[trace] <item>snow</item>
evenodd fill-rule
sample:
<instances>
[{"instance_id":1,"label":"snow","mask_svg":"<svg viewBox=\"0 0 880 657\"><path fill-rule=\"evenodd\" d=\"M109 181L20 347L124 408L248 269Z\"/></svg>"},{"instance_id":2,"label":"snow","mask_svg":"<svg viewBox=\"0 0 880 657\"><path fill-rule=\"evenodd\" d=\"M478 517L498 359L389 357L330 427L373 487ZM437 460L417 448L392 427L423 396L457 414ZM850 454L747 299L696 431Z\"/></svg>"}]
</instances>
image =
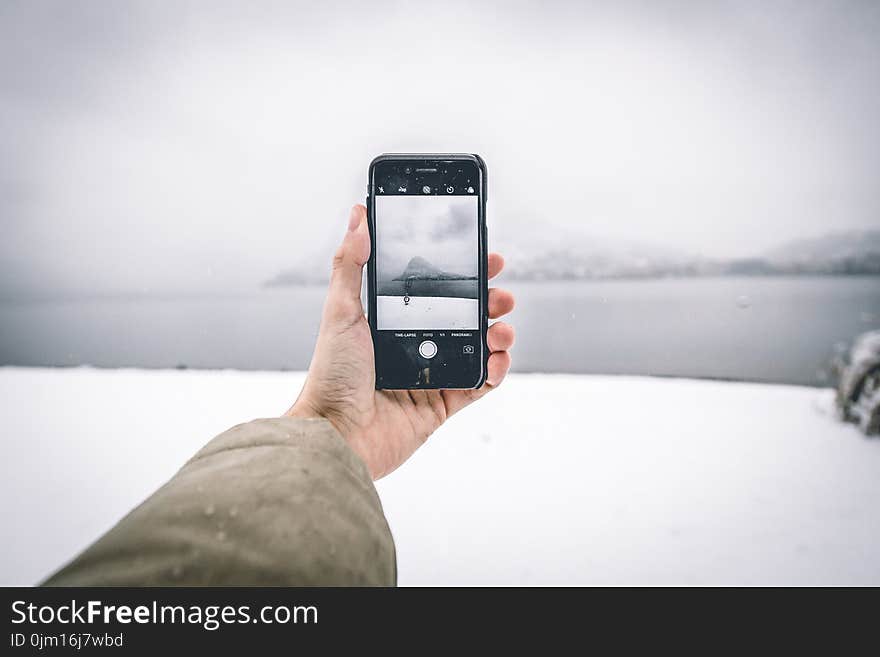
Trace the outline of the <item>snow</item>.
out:
<instances>
[{"instance_id":1,"label":"snow","mask_svg":"<svg viewBox=\"0 0 880 657\"><path fill-rule=\"evenodd\" d=\"M479 303L477 299L431 296L412 296L406 304L402 296L377 296L377 315L380 330L427 330L446 329L477 330L479 326Z\"/></svg>"},{"instance_id":2,"label":"snow","mask_svg":"<svg viewBox=\"0 0 880 657\"><path fill-rule=\"evenodd\" d=\"M880 440L870 440L833 417L833 391L790 386L626 377L513 374L497 392L449 421L407 464L377 485L397 544L400 584L880 584ZM0 368L0 417L4 446L0 523L4 529L0 584L33 584L82 549L175 472L209 438L239 421L280 414L297 394L304 374L268 372Z\"/></svg>"}]
</instances>

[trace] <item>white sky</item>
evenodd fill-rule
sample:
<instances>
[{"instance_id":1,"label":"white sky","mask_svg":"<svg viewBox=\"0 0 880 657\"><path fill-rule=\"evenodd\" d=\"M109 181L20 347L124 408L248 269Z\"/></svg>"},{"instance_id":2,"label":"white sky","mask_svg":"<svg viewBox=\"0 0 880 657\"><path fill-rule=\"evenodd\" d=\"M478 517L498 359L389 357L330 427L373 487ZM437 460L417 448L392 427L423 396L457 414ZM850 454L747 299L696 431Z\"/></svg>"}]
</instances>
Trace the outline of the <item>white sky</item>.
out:
<instances>
[{"instance_id":1,"label":"white sky","mask_svg":"<svg viewBox=\"0 0 880 657\"><path fill-rule=\"evenodd\" d=\"M554 226L607 240L636 240L712 256L750 255L787 240L845 229L880 227L880 2L632 2L341 3L337 2L140 3L5 1L0 11L0 298L50 294L219 292L245 290L302 261L323 265L345 228L348 206L363 199L367 165L378 152L465 151L482 153L489 165L491 237L496 244L525 245L537 231L552 237Z\"/></svg>"}]
</instances>

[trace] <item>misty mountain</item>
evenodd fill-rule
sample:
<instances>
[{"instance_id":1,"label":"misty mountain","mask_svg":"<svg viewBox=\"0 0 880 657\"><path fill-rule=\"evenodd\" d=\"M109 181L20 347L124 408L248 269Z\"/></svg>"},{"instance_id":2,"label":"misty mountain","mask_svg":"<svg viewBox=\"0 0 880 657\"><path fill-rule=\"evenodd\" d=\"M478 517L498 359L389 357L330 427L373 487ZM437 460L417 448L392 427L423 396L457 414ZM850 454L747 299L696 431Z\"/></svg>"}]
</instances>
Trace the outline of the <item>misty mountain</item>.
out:
<instances>
[{"instance_id":1,"label":"misty mountain","mask_svg":"<svg viewBox=\"0 0 880 657\"><path fill-rule=\"evenodd\" d=\"M770 250L761 257L729 261L725 265L725 274L778 275L880 275L880 230L870 231L852 231L833 233L820 237L791 241Z\"/></svg>"},{"instance_id":2,"label":"misty mountain","mask_svg":"<svg viewBox=\"0 0 880 657\"><path fill-rule=\"evenodd\" d=\"M438 268L421 256L416 256L411 259L403 272L392 280L399 281L403 281L411 279L426 280L475 280L477 276L468 276L444 271Z\"/></svg>"},{"instance_id":3,"label":"misty mountain","mask_svg":"<svg viewBox=\"0 0 880 657\"><path fill-rule=\"evenodd\" d=\"M833 233L816 238L798 240L786 243L768 252L764 257L782 267L813 268L820 270L827 267L857 266L861 263L871 262L875 263L880 255L880 230L864 230Z\"/></svg>"},{"instance_id":4,"label":"misty mountain","mask_svg":"<svg viewBox=\"0 0 880 657\"><path fill-rule=\"evenodd\" d=\"M830 234L822 237L794 241L783 244L763 254L743 258L713 259L645 244L604 244L568 237L564 247L557 246L544 250L539 248L521 249L515 258L508 258L507 278L518 280L559 280L753 275L758 276L791 275L880 275L880 231L853 231Z\"/></svg>"},{"instance_id":5,"label":"misty mountain","mask_svg":"<svg viewBox=\"0 0 880 657\"><path fill-rule=\"evenodd\" d=\"M581 233L577 231L554 228L554 230L545 230L516 241L492 245L505 255L505 277L516 280L569 280L643 277L648 278L673 275L693 275L701 261L699 257L676 249L649 243L603 239Z\"/></svg>"},{"instance_id":6,"label":"misty mountain","mask_svg":"<svg viewBox=\"0 0 880 657\"><path fill-rule=\"evenodd\" d=\"M313 285L324 285L329 279L329 271L325 268L290 268L282 271L263 283L263 287L280 287Z\"/></svg>"},{"instance_id":7,"label":"misty mountain","mask_svg":"<svg viewBox=\"0 0 880 657\"><path fill-rule=\"evenodd\" d=\"M556 232L495 246L506 255L505 279L514 280L574 280L634 278L732 276L823 275L880 275L880 230L842 232L784 243L762 254L749 257L725 259L712 259L657 245L629 242L611 242L571 232L561 236ZM303 268L285 270L267 282L267 286L301 285L326 282L324 269Z\"/></svg>"}]
</instances>

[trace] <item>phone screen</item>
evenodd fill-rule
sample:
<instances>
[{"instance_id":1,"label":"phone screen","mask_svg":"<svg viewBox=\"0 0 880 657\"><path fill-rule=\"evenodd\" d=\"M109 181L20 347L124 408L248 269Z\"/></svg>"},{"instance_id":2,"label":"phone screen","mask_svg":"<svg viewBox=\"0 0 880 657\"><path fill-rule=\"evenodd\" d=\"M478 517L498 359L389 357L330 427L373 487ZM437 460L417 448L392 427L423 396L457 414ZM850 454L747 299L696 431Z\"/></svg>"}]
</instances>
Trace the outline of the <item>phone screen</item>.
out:
<instances>
[{"instance_id":1,"label":"phone screen","mask_svg":"<svg viewBox=\"0 0 880 657\"><path fill-rule=\"evenodd\" d=\"M481 183L479 167L473 162L412 161L381 164L375 170L373 189L375 324L374 329L378 383L394 387L470 387L480 375L482 298L481 267Z\"/></svg>"},{"instance_id":2,"label":"phone screen","mask_svg":"<svg viewBox=\"0 0 880 657\"><path fill-rule=\"evenodd\" d=\"M474 196L454 196L425 195L421 196L380 196L376 197L377 299L377 326L378 330L479 329L478 199Z\"/></svg>"}]
</instances>

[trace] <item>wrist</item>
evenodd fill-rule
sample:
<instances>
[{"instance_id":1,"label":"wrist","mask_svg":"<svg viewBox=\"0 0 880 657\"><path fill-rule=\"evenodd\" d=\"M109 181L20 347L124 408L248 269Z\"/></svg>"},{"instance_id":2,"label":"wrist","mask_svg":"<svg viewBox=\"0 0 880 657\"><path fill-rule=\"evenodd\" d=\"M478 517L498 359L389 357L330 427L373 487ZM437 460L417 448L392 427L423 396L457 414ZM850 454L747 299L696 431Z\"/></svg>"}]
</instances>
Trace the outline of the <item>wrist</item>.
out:
<instances>
[{"instance_id":1,"label":"wrist","mask_svg":"<svg viewBox=\"0 0 880 657\"><path fill-rule=\"evenodd\" d=\"M352 431L347 423L341 418L331 413L323 412L306 398L302 396L296 400L291 408L283 414L287 417L310 419L325 419L333 426L350 448L366 465L372 479L378 479L383 474L372 461L370 451L363 442L356 437L356 432Z\"/></svg>"},{"instance_id":2,"label":"wrist","mask_svg":"<svg viewBox=\"0 0 880 657\"><path fill-rule=\"evenodd\" d=\"M283 414L287 417L309 419L323 419L329 422L347 443L351 444L350 436L350 432L346 430L346 423L340 420L340 418L331 412L323 411L318 405L314 404L304 397L300 396L289 410Z\"/></svg>"},{"instance_id":3,"label":"wrist","mask_svg":"<svg viewBox=\"0 0 880 657\"><path fill-rule=\"evenodd\" d=\"M311 403L299 397L294 403L283 415L287 417L306 418L321 418L328 419L321 413Z\"/></svg>"}]
</instances>

